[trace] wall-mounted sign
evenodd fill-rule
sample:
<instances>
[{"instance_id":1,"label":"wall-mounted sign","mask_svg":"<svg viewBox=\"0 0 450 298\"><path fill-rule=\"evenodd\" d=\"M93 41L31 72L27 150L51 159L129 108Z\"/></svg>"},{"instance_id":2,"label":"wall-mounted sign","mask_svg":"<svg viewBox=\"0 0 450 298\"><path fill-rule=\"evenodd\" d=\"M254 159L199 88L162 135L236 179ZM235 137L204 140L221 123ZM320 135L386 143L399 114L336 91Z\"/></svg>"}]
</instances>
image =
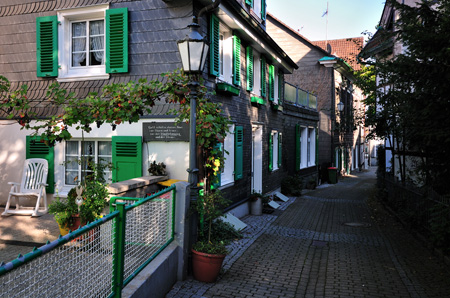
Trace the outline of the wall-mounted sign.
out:
<instances>
[{"instance_id":1,"label":"wall-mounted sign","mask_svg":"<svg viewBox=\"0 0 450 298\"><path fill-rule=\"evenodd\" d=\"M150 123L143 123L143 136L144 142L153 142L158 141L165 142L182 141L189 142L189 124L183 122L183 123L176 124L173 122L152 122Z\"/></svg>"}]
</instances>

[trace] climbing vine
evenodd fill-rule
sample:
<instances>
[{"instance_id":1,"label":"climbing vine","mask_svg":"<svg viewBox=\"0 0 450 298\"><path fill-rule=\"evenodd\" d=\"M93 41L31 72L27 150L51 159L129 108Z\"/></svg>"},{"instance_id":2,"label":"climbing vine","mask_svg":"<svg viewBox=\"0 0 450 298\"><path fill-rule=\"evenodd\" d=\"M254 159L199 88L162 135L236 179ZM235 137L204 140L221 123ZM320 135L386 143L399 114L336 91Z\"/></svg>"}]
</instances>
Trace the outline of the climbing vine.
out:
<instances>
[{"instance_id":1,"label":"climbing vine","mask_svg":"<svg viewBox=\"0 0 450 298\"><path fill-rule=\"evenodd\" d=\"M179 70L161 75L163 79L148 81L144 79L140 79L136 82L117 83L106 85L100 93L94 92L89 93L85 98L78 98L74 92L69 92L63 88L56 82L49 86L43 104L59 108L59 112L44 119L38 119L32 101L27 97L28 87L23 85L15 91L10 91L10 82L4 77L0 75L0 109L9 119L16 120L22 127L33 131L32 135L39 136L42 141L52 147L58 142L73 138L67 127L74 127L87 133L91 131L91 124L95 124L99 127L105 124L110 124L113 130L123 122L136 123L144 113L151 113L151 109L157 100L179 104L179 109L175 109L170 112L177 115L176 122L189 122L190 106L191 88L196 88L197 106L196 141L201 153L200 160L203 167L203 174L201 178L207 178L208 186L213 181L224 161L222 150L218 144L223 143L228 127L231 123L222 112L221 105L210 100L210 94L204 85L201 77L194 78L201 83L197 85L189 85L190 78Z\"/></svg>"}]
</instances>

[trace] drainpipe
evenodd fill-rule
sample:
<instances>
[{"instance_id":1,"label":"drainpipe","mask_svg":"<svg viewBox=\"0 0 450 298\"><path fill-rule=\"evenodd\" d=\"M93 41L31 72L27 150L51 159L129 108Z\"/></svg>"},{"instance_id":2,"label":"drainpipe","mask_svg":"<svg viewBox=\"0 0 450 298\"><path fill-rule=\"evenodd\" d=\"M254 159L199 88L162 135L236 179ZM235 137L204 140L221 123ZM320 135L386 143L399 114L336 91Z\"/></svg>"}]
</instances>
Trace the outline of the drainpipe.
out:
<instances>
[{"instance_id":1,"label":"drainpipe","mask_svg":"<svg viewBox=\"0 0 450 298\"><path fill-rule=\"evenodd\" d=\"M199 11L198 16L194 16L197 20L197 24L199 24L200 19L204 13L208 12L215 9L220 5L221 1L222 0L215 0L213 3L204 7Z\"/></svg>"}]
</instances>

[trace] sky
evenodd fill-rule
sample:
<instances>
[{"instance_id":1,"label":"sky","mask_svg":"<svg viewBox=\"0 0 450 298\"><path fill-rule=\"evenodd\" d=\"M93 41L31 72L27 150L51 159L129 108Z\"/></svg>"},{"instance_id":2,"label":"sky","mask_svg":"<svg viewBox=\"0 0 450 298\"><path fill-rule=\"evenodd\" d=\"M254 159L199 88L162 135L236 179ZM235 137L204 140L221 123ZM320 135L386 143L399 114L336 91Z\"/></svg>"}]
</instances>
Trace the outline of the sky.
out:
<instances>
[{"instance_id":1,"label":"sky","mask_svg":"<svg viewBox=\"0 0 450 298\"><path fill-rule=\"evenodd\" d=\"M362 32L367 30L368 32L375 33L379 21L384 7L385 0L282 0L266 0L267 4L267 11L287 25L301 34L311 41L337 39L362 36ZM328 3L328 27L326 24L327 17L322 15L326 12Z\"/></svg>"}]
</instances>

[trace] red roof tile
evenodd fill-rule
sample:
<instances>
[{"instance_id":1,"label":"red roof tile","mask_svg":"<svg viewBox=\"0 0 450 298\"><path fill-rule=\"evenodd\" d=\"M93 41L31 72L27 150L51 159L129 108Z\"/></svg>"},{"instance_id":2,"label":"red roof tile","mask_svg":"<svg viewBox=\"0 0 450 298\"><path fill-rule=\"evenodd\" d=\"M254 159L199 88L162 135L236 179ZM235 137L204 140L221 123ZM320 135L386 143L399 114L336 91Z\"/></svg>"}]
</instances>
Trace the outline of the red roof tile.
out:
<instances>
[{"instance_id":1,"label":"red roof tile","mask_svg":"<svg viewBox=\"0 0 450 298\"><path fill-rule=\"evenodd\" d=\"M331 48L330 54L343 59L350 65L351 65L354 70L358 70L362 67L357 62L356 58L363 46L364 41L364 37L357 37L353 38L338 39L325 41L326 40L318 41L312 41L313 44L327 51L328 51L327 47Z\"/></svg>"}]
</instances>

